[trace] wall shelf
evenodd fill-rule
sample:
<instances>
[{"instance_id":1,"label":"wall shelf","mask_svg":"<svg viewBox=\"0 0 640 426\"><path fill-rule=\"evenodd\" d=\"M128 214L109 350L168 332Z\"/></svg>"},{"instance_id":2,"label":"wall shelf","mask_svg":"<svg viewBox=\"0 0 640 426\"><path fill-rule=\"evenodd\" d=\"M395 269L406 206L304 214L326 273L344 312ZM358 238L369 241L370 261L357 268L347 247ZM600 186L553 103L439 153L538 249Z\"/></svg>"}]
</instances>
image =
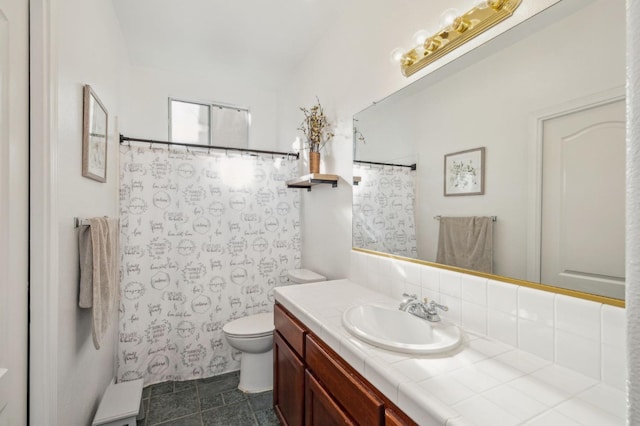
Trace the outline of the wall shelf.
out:
<instances>
[{"instance_id":1,"label":"wall shelf","mask_svg":"<svg viewBox=\"0 0 640 426\"><path fill-rule=\"evenodd\" d=\"M311 191L311 187L320 184L330 184L333 188L337 187L338 183L338 176L331 174L309 174L297 178L286 181L287 187L290 188L305 188L309 191Z\"/></svg>"}]
</instances>

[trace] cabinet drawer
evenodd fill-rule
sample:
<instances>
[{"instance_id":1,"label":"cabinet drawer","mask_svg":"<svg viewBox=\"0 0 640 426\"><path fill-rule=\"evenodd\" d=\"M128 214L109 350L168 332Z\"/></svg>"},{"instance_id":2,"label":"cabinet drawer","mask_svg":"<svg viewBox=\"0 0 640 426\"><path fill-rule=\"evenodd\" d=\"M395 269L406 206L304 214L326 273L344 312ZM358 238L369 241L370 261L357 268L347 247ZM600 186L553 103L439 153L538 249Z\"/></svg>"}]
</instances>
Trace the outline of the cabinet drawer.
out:
<instances>
[{"instance_id":1,"label":"cabinet drawer","mask_svg":"<svg viewBox=\"0 0 640 426\"><path fill-rule=\"evenodd\" d=\"M296 352L300 357L304 357L304 340L306 332L302 325L296 320L280 305L276 303L274 310L274 322L275 328L283 337L287 342Z\"/></svg>"},{"instance_id":2,"label":"cabinet drawer","mask_svg":"<svg viewBox=\"0 0 640 426\"><path fill-rule=\"evenodd\" d=\"M383 402L359 380L352 375L329 355L311 336L307 335L306 340L306 352L305 359L307 366L329 394L342 404L344 409L358 424L367 425L382 425L384 420L384 409Z\"/></svg>"}]
</instances>

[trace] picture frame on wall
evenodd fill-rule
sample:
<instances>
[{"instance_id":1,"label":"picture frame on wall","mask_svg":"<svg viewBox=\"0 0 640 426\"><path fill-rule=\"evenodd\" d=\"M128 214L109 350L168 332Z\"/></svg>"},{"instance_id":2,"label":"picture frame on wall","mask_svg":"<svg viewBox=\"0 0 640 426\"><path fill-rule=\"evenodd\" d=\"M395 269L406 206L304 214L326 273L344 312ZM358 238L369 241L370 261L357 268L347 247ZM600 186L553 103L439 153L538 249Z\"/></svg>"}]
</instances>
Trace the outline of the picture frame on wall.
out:
<instances>
[{"instance_id":1,"label":"picture frame on wall","mask_svg":"<svg viewBox=\"0 0 640 426\"><path fill-rule=\"evenodd\" d=\"M485 147L481 147L448 154L444 156L444 196L483 195L485 190L484 184L485 154Z\"/></svg>"},{"instance_id":2,"label":"picture frame on wall","mask_svg":"<svg viewBox=\"0 0 640 426\"><path fill-rule=\"evenodd\" d=\"M83 134L82 157L82 176L101 182L106 182L107 174L108 118L108 112L100 100L88 83L83 90Z\"/></svg>"}]
</instances>

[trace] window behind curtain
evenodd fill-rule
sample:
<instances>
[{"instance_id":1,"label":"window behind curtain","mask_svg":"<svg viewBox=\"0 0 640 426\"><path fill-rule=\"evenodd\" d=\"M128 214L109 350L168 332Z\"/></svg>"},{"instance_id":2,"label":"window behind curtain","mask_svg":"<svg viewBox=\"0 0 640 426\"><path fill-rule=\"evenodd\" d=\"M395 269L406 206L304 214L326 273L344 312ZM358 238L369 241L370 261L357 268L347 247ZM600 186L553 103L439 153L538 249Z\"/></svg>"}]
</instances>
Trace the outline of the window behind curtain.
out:
<instances>
[{"instance_id":1,"label":"window behind curtain","mask_svg":"<svg viewBox=\"0 0 640 426\"><path fill-rule=\"evenodd\" d=\"M248 148L250 115L248 109L214 104L209 104L169 99L169 141L195 144L242 148Z\"/></svg>"}]
</instances>

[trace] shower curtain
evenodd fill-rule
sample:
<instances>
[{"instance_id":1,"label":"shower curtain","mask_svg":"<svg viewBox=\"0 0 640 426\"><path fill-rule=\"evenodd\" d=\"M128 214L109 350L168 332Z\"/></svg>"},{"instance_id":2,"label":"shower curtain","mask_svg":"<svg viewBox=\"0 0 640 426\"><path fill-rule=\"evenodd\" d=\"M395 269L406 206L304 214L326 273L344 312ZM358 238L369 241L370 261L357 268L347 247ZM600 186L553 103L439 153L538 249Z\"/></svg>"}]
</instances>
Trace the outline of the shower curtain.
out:
<instances>
[{"instance_id":1,"label":"shower curtain","mask_svg":"<svg viewBox=\"0 0 640 426\"><path fill-rule=\"evenodd\" d=\"M362 177L359 185L353 187L353 246L417 259L417 249L414 210L415 200L415 178L416 172L406 167L355 164L353 166L353 175Z\"/></svg>"},{"instance_id":2,"label":"shower curtain","mask_svg":"<svg viewBox=\"0 0 640 426\"><path fill-rule=\"evenodd\" d=\"M273 311L273 288L288 283L287 270L300 267L300 232L299 191L286 188L285 181L295 176L299 166L294 158L231 154L173 147L155 148L134 145L121 147L120 203L121 215L121 296L119 317L118 380L123 381L144 378L145 384L207 377L239 369L239 354L229 346L223 336L222 327L231 320L252 314Z\"/></svg>"}]
</instances>

